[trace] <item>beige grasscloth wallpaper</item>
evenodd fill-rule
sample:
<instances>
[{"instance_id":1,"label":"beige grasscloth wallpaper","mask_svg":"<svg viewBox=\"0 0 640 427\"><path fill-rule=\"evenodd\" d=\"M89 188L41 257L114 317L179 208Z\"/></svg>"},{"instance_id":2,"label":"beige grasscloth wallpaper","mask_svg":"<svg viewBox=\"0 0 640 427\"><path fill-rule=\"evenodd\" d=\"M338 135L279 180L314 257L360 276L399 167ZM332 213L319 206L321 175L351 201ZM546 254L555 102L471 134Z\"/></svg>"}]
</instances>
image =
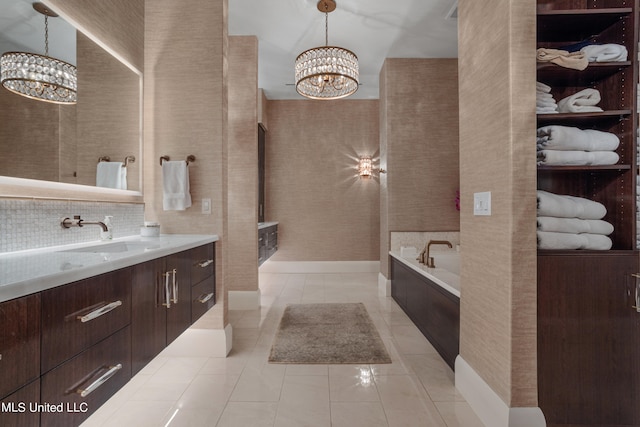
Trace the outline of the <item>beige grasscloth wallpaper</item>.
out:
<instances>
[{"instance_id":1,"label":"beige grasscloth wallpaper","mask_svg":"<svg viewBox=\"0 0 640 427\"><path fill-rule=\"evenodd\" d=\"M531 142L535 131L535 71L536 3L532 1L506 0L459 0L460 154L462 201L461 228L461 322L460 355L510 407L537 407L536 326L536 243L535 239L536 189L535 144ZM492 191L492 216L473 216L473 192Z\"/></svg>"},{"instance_id":2,"label":"beige grasscloth wallpaper","mask_svg":"<svg viewBox=\"0 0 640 427\"><path fill-rule=\"evenodd\" d=\"M359 179L356 169L358 156L367 155L377 159L379 155L378 100L339 100L335 101L287 100L271 100L268 105L268 127L266 147L266 221L279 221L278 236L278 250L271 260L278 261L366 261L379 260L379 178Z\"/></svg>"}]
</instances>

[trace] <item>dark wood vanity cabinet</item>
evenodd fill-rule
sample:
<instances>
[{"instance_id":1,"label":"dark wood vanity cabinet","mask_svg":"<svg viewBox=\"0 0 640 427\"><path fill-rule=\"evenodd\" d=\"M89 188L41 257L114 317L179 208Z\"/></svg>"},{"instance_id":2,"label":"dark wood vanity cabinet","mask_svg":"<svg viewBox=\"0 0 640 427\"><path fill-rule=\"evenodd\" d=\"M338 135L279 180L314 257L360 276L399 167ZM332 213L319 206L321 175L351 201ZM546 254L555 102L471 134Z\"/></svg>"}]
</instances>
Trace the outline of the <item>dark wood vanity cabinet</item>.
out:
<instances>
[{"instance_id":1,"label":"dark wood vanity cabinet","mask_svg":"<svg viewBox=\"0 0 640 427\"><path fill-rule=\"evenodd\" d=\"M550 86L553 97L557 101L587 88L597 89L602 97L598 105L604 112L537 114L537 126L558 125L611 132L618 136L621 145L615 150L620 158L618 164L603 166L538 166L537 188L554 193L582 197L602 203L608 211L603 219L614 226L611 251L564 250L538 250L537 264L538 314L538 401L549 426L598 426L603 427L640 426L640 314L635 310L635 281L631 275L639 272L639 254L637 250L636 202L638 109L637 104L638 62L638 0L537 0L537 48L560 48L577 43L600 44L612 43L625 46L628 53L627 61L589 63L585 70L579 71L549 63L537 63L537 81Z\"/></svg>"},{"instance_id":2,"label":"dark wood vanity cabinet","mask_svg":"<svg viewBox=\"0 0 640 427\"><path fill-rule=\"evenodd\" d=\"M40 318L41 314L40 301L40 294L36 294L0 303L0 322L2 326L0 330L0 369L2 381L0 381L0 426L20 426L29 427L39 424L40 417L38 413L29 412L28 404L40 402Z\"/></svg>"},{"instance_id":3,"label":"dark wood vanity cabinet","mask_svg":"<svg viewBox=\"0 0 640 427\"><path fill-rule=\"evenodd\" d=\"M278 225L276 224L267 227L259 228L258 237L258 261L259 265L260 265L272 256L277 251L278 245Z\"/></svg>"},{"instance_id":4,"label":"dark wood vanity cabinet","mask_svg":"<svg viewBox=\"0 0 640 427\"><path fill-rule=\"evenodd\" d=\"M460 299L426 277L418 273L394 258L391 258L392 296L409 317L435 348L446 363L454 370L455 359L459 353L460 317Z\"/></svg>"}]
</instances>

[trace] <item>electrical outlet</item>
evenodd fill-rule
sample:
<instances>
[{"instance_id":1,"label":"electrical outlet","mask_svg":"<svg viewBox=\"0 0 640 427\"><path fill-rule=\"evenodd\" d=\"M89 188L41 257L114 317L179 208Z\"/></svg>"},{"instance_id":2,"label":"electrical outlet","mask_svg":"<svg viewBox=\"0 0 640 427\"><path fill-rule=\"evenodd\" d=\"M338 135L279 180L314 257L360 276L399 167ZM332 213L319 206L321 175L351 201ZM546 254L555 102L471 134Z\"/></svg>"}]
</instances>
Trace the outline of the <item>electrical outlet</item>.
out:
<instances>
[{"instance_id":1,"label":"electrical outlet","mask_svg":"<svg viewBox=\"0 0 640 427\"><path fill-rule=\"evenodd\" d=\"M202 200L202 206L201 211L202 209L202 214L210 214L212 213L211 208L211 199L207 198L203 199Z\"/></svg>"},{"instance_id":2,"label":"electrical outlet","mask_svg":"<svg viewBox=\"0 0 640 427\"><path fill-rule=\"evenodd\" d=\"M478 193L474 193L474 215L479 216L491 216L491 192L480 192Z\"/></svg>"}]
</instances>

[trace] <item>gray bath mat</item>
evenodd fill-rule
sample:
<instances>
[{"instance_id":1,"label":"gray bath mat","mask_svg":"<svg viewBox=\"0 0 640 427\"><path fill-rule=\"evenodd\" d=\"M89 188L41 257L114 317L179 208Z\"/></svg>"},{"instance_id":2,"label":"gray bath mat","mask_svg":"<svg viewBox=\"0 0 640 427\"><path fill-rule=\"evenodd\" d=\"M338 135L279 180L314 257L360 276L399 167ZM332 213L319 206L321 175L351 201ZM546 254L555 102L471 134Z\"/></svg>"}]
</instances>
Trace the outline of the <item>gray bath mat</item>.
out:
<instances>
[{"instance_id":1,"label":"gray bath mat","mask_svg":"<svg viewBox=\"0 0 640 427\"><path fill-rule=\"evenodd\" d=\"M288 305L284 312L270 352L269 362L274 363L309 364L373 364L392 363L383 343L363 303L323 303L321 304L300 304Z\"/></svg>"}]
</instances>

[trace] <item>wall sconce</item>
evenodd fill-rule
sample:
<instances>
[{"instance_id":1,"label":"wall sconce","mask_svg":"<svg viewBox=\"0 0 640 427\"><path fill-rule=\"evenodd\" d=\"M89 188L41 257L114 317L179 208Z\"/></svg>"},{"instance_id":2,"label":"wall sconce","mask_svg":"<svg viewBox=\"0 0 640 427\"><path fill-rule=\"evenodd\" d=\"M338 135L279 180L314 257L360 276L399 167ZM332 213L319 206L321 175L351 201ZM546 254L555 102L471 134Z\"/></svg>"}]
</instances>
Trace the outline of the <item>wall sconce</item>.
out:
<instances>
[{"instance_id":1,"label":"wall sconce","mask_svg":"<svg viewBox=\"0 0 640 427\"><path fill-rule=\"evenodd\" d=\"M362 178L371 178L372 174L372 159L369 157L363 157L359 159L358 170L358 175Z\"/></svg>"}]
</instances>

